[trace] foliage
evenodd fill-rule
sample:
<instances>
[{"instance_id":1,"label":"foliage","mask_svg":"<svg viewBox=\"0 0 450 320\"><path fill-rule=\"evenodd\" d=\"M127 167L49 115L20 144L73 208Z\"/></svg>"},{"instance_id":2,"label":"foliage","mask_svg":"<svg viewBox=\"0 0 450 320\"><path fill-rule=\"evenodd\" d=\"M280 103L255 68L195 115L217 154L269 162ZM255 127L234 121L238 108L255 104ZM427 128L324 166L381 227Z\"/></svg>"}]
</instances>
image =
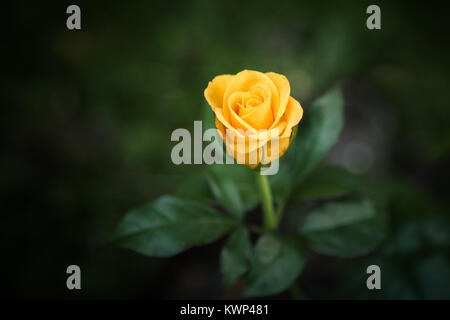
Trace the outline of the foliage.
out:
<instances>
[{"instance_id":1,"label":"foliage","mask_svg":"<svg viewBox=\"0 0 450 320\"><path fill-rule=\"evenodd\" d=\"M320 253L343 257L351 257L363 255L375 248L384 236L385 219L370 199L335 200L327 202L327 196L343 195L352 190L352 184L344 179L331 180L343 186L329 186L322 195L314 190L314 184L302 184L303 180L310 175L319 162L338 139L343 120L343 100L339 89L333 88L317 99L305 112L305 122L301 126L284 162L280 164L281 170L272 184L273 189L284 193L277 193L282 201L289 201L293 194L298 199L313 194L326 202L309 211L300 224L297 233L275 233L263 230L256 244L252 246L248 232L253 228L243 223L245 213L256 205L259 199L256 190L254 172L244 166L232 165L212 165L200 174L186 180L176 192L181 198L165 196L140 209L129 212L120 223L114 239L122 245L150 256L169 256L195 245L209 243L227 232L232 232L222 251L221 266L224 286L229 287L242 276L247 275L244 296L255 296L277 294L289 288L300 274L307 260L305 247ZM211 206L198 204L195 200L201 199ZM221 206L225 212L219 213L215 206ZM345 176L338 168L333 172Z\"/></svg>"},{"instance_id":2,"label":"foliage","mask_svg":"<svg viewBox=\"0 0 450 320\"><path fill-rule=\"evenodd\" d=\"M74 297L75 292L64 290L62 272L66 265L79 263L87 280L81 294L87 298L183 298L238 297L251 272L256 242L267 233L257 227L261 208L252 171L236 166L174 166L170 160L170 132L179 127L192 129L192 122L212 113L204 105L202 91L215 74L234 73L245 68L283 73L291 82L291 95L302 103L305 113L295 141L302 144L298 149L294 144L282 159L280 171L291 165L299 175L281 172L270 180L278 211L283 213L276 236L289 236L299 240L297 249L306 261L296 282L308 298L448 298L450 220L449 189L450 119L449 58L447 11L438 4L406 1L378 1L382 11L382 30L374 32L365 29L366 3L361 1L339 1L339 5L329 6L320 1L258 1L258 5L240 1L193 1L157 1L109 2L81 1L82 31L68 31L65 27L66 3L13 1L6 10L10 27L4 38L3 88L1 181L4 231L2 273L10 275L3 280L2 295L9 297ZM168 259L148 257L116 246L102 246L129 208L146 208L149 215L167 196L202 207L200 214L210 217L218 214L232 221L230 226L180 245L170 234L164 234L165 242L184 250ZM352 203L369 203L376 216L328 230L302 234L302 226L309 216ZM335 110L327 101L327 112L313 115L314 97L323 96L333 83L340 83L346 112L342 118L322 118ZM327 125L331 132L343 126L335 145L330 150L302 140L303 135L319 141L330 133L306 132L311 118L317 126ZM373 244L358 252L364 255L341 258L350 235L366 236L365 220L380 233L366 233ZM365 286L365 266L378 263L382 270L382 290L370 293ZM372 152L366 171L357 170L343 160L359 160L355 154L345 152L356 143ZM312 155L301 156L307 166L295 161L297 151L309 149ZM224 284L230 288L220 292L220 263ZM145 234L151 242L163 234ZM293 182L289 185L283 183L282 174ZM186 214L175 214L175 222ZM245 250L236 252L239 242ZM147 220L143 211L138 219ZM287 298L286 292L276 297Z\"/></svg>"}]
</instances>

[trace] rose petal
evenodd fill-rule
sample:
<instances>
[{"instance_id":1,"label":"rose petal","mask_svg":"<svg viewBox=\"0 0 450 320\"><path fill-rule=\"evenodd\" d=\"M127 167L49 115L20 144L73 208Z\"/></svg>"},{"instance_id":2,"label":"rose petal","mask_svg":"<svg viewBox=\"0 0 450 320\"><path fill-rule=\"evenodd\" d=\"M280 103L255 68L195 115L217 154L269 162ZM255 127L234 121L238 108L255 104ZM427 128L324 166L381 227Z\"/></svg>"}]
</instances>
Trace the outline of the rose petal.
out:
<instances>
[{"instance_id":1,"label":"rose petal","mask_svg":"<svg viewBox=\"0 0 450 320\"><path fill-rule=\"evenodd\" d=\"M278 89L270 78L266 74L256 71L248 70L244 70L235 75L228 84L228 86L223 96L223 100L222 105L226 105L229 96L235 92L246 92L250 91L253 86L257 84L263 84L267 85L271 93L271 99L270 103L272 109L279 106L279 98ZM265 123L254 120L253 123L253 127L258 128L269 128L268 126L264 127ZM267 109L263 109L262 112L263 113L267 112ZM266 120L265 116L258 119ZM271 110L272 116L273 118L273 110ZM230 112L231 115L231 109Z\"/></svg>"},{"instance_id":2,"label":"rose petal","mask_svg":"<svg viewBox=\"0 0 450 320\"><path fill-rule=\"evenodd\" d=\"M256 111L258 105L260 104L258 100L252 96L249 92L244 92L246 93L241 93L241 97L242 99L238 107L235 111L240 118L245 119L247 116Z\"/></svg>"},{"instance_id":3,"label":"rose petal","mask_svg":"<svg viewBox=\"0 0 450 320\"><path fill-rule=\"evenodd\" d=\"M264 148L266 148L266 144L273 139L278 141L281 132L285 130L287 123L286 121L281 121L277 127L272 129L258 132L258 135L242 137L236 136L234 131L228 129L225 134L226 138L227 152L235 158L239 163L249 165L257 156L258 163L263 159L262 154ZM269 162L277 158L275 151L273 153L269 152L269 157L267 153L265 157ZM286 151L287 147L284 140L290 140L288 139L281 139L280 149L283 153Z\"/></svg>"},{"instance_id":4,"label":"rose petal","mask_svg":"<svg viewBox=\"0 0 450 320\"><path fill-rule=\"evenodd\" d=\"M225 128L223 124L219 121L217 117L215 119L215 124L220 136L221 136L222 140L225 141Z\"/></svg>"},{"instance_id":5,"label":"rose petal","mask_svg":"<svg viewBox=\"0 0 450 320\"><path fill-rule=\"evenodd\" d=\"M226 129L236 131L237 136L244 136L244 134L250 135L254 134L256 135L257 134L255 129L251 129L251 128L247 130L246 129L236 128L227 121L223 113L223 108L217 108L213 110L215 114L217 119L223 124Z\"/></svg>"},{"instance_id":6,"label":"rose petal","mask_svg":"<svg viewBox=\"0 0 450 320\"><path fill-rule=\"evenodd\" d=\"M211 106L213 110L216 108L222 108L223 98L225 92L229 83L234 76L226 74L227 75L222 75L216 76L213 80L209 82L208 87L204 90L204 95L209 105Z\"/></svg>"},{"instance_id":7,"label":"rose petal","mask_svg":"<svg viewBox=\"0 0 450 320\"><path fill-rule=\"evenodd\" d=\"M256 148L252 150L248 150L248 145L243 145L239 146L238 144L234 143L227 143L227 153L235 159L238 164L244 164L253 168L257 166L261 162L262 158L262 148Z\"/></svg>"},{"instance_id":8,"label":"rose petal","mask_svg":"<svg viewBox=\"0 0 450 320\"><path fill-rule=\"evenodd\" d=\"M227 100L226 104L223 109L225 118L227 118L227 113L230 120L232 126L237 129L241 129L245 131L250 130L248 131L254 132L255 128L248 123L240 117L239 117L237 113L239 108L238 102L243 103L243 97L244 93L240 92L235 92L229 96Z\"/></svg>"},{"instance_id":9,"label":"rose petal","mask_svg":"<svg viewBox=\"0 0 450 320\"><path fill-rule=\"evenodd\" d=\"M263 91L265 99L253 112L245 117L245 121L253 127L257 129L266 129L270 128L273 123L274 118L273 117L272 103L271 98L272 94L269 87L264 84L257 84L251 88L252 93L253 92Z\"/></svg>"},{"instance_id":10,"label":"rose petal","mask_svg":"<svg viewBox=\"0 0 450 320\"><path fill-rule=\"evenodd\" d=\"M268 164L273 161L282 156L287 150L289 146L290 140L289 138L279 138L281 139L276 139L278 142L278 148L274 147L276 143L275 139L268 142L263 149L263 158L262 163L264 164Z\"/></svg>"},{"instance_id":11,"label":"rose petal","mask_svg":"<svg viewBox=\"0 0 450 320\"><path fill-rule=\"evenodd\" d=\"M290 96L290 85L288 79L283 75L272 72L265 73L273 82L277 88L279 95L279 104L273 106L274 121L272 126L276 126L285 112L286 107Z\"/></svg>"},{"instance_id":12,"label":"rose petal","mask_svg":"<svg viewBox=\"0 0 450 320\"><path fill-rule=\"evenodd\" d=\"M257 149L249 150L248 146L242 150L245 152L241 153L237 153L243 146L238 147L237 142L231 143L228 139L228 143L226 139L225 129L224 125L216 118L215 121L218 132L224 142L225 142L227 153L235 159L237 163L244 164L249 166L253 168L258 165L262 158L262 148ZM250 159L253 163L255 158L256 160L257 164L250 163Z\"/></svg>"},{"instance_id":13,"label":"rose petal","mask_svg":"<svg viewBox=\"0 0 450 320\"><path fill-rule=\"evenodd\" d=\"M216 117L215 121L218 132L224 142L225 142L227 153L235 159L238 163L247 165L253 168L258 165L262 158L262 150L257 146L254 148L250 148L249 143L243 145L238 143L238 141L243 141L243 139L247 139L248 142L248 137L235 137L234 142L232 142L226 135L224 126ZM250 164L250 159L253 160L256 156L257 164Z\"/></svg>"},{"instance_id":14,"label":"rose petal","mask_svg":"<svg viewBox=\"0 0 450 320\"><path fill-rule=\"evenodd\" d=\"M300 121L302 117L303 113L303 109L298 101L291 97L289 97L285 112L284 117L287 121L286 129L285 130L281 136L282 138L286 138L290 137L292 130L293 127L297 125Z\"/></svg>"},{"instance_id":15,"label":"rose petal","mask_svg":"<svg viewBox=\"0 0 450 320\"><path fill-rule=\"evenodd\" d=\"M236 147L239 148L239 152L246 153L253 151L258 148L262 147L267 141L266 135L262 136L261 140L259 134L245 136L236 134L236 131L240 130L232 130L226 129L225 134L227 143L232 144L232 148Z\"/></svg>"}]
</instances>

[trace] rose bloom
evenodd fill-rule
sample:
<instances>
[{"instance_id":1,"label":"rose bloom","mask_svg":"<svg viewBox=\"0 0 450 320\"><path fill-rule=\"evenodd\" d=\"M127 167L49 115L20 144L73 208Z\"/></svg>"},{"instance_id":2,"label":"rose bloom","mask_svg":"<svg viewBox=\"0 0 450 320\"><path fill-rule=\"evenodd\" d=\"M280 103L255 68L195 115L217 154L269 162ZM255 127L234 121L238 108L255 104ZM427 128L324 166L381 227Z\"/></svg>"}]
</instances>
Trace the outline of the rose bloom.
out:
<instances>
[{"instance_id":1,"label":"rose bloom","mask_svg":"<svg viewBox=\"0 0 450 320\"><path fill-rule=\"evenodd\" d=\"M266 165L277 159L285 153L289 146L293 129L302 118L303 110L299 102L290 96L290 83L284 75L271 72L265 73L249 70L244 70L234 75L218 75L210 82L204 92L204 96L215 114L215 121L218 132L226 144L227 152L235 158L238 163L256 167L259 163Z\"/></svg>"}]
</instances>

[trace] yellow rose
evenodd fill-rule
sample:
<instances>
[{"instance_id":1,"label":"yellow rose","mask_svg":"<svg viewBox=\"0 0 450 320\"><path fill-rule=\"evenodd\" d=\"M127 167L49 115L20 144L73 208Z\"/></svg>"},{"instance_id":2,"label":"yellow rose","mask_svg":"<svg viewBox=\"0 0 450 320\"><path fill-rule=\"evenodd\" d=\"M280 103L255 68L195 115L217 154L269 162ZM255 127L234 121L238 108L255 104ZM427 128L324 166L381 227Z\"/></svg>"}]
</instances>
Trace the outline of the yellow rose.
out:
<instances>
[{"instance_id":1,"label":"yellow rose","mask_svg":"<svg viewBox=\"0 0 450 320\"><path fill-rule=\"evenodd\" d=\"M265 165L278 158L284 154L288 148L293 128L298 124L302 117L303 110L299 102L290 96L290 84L285 76L271 72L265 73L249 70L244 70L234 75L218 75L210 82L204 92L204 96L215 114L216 126L220 135L226 144L228 153L236 159L238 163L244 164L254 167L261 163Z\"/></svg>"}]
</instances>

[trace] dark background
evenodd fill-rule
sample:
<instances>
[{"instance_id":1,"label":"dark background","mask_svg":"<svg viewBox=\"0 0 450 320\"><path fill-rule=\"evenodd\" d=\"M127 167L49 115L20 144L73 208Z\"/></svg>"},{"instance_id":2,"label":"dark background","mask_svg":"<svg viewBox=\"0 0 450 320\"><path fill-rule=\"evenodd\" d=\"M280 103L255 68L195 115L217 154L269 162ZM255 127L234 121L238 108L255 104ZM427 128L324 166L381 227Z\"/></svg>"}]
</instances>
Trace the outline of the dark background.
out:
<instances>
[{"instance_id":1,"label":"dark background","mask_svg":"<svg viewBox=\"0 0 450 320\"><path fill-rule=\"evenodd\" d=\"M17 298L235 298L239 296L239 284L230 290L221 290L218 266L222 240L207 246L193 249L169 259L150 258L105 243L120 218L129 209L174 189L181 180L201 166L174 166L170 160L170 133L181 126L193 130L193 121L201 118L205 105L203 90L215 75L249 69L282 73L291 81L291 94L307 109L310 100L338 81L341 85L345 99L346 125L338 143L326 160L362 176L370 185L375 177L384 179L379 188L392 188L391 223L388 236L380 247L367 257L343 260L309 253L310 260L299 281L307 298L450 298L450 225L449 221L450 137L449 25L447 8L438 1L262 1L231 1L80 1L74 2L16 1L7 5L3 12L1 92L2 97L0 178L1 198L1 296ZM382 291L370 292L365 288L365 267L372 262L380 264L383 272ZM78 264L82 271L82 291L66 290L66 266ZM66 27L66 7L71 4L80 5L82 14L82 30L69 31ZM370 3L381 6L382 30L366 29L366 8ZM290 298L287 293L273 298Z\"/></svg>"}]
</instances>

